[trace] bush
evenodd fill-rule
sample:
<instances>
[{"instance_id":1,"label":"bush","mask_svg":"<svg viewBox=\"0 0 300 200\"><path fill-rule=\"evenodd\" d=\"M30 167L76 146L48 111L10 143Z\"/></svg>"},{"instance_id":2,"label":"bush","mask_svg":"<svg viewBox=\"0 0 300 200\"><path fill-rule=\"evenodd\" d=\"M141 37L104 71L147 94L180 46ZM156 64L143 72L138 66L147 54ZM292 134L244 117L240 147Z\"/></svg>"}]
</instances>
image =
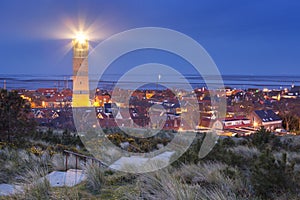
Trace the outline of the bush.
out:
<instances>
[{"instance_id":1,"label":"bush","mask_svg":"<svg viewBox=\"0 0 300 200\"><path fill-rule=\"evenodd\" d=\"M270 143L275 137L276 136L272 135L270 131L267 131L264 127L260 127L262 128L257 131L257 132L253 134L252 139L252 144L260 149L262 149L266 148L267 145L270 145Z\"/></svg>"},{"instance_id":2,"label":"bush","mask_svg":"<svg viewBox=\"0 0 300 200\"><path fill-rule=\"evenodd\" d=\"M183 154L179 159L172 163L172 166L179 166L183 163L184 164L197 164L201 159L199 157L199 153L202 143L202 139L196 138L195 138L193 142L187 151L183 153Z\"/></svg>"},{"instance_id":3,"label":"bush","mask_svg":"<svg viewBox=\"0 0 300 200\"><path fill-rule=\"evenodd\" d=\"M268 198L272 198L274 194L277 195L281 193L285 193L290 191L294 193L299 185L295 179L293 171L294 171L294 165L287 162L287 155L283 152L281 160L276 160L273 154L267 149L255 162L252 168L252 172L251 181L255 191L257 195L262 197L266 199Z\"/></svg>"}]
</instances>

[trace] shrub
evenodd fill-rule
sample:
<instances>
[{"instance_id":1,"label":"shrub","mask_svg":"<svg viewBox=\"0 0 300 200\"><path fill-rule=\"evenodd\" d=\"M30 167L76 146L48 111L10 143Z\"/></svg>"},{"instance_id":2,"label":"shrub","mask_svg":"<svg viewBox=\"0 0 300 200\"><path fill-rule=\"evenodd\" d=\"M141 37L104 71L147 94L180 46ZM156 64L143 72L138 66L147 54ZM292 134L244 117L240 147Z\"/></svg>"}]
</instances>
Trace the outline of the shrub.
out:
<instances>
[{"instance_id":1,"label":"shrub","mask_svg":"<svg viewBox=\"0 0 300 200\"><path fill-rule=\"evenodd\" d=\"M186 164L196 164L200 161L199 154L200 149L202 144L202 139L196 138L195 138L193 142L190 146L188 150L185 152L184 152L182 156L171 165L174 166L179 166L183 163ZM172 161L172 158L171 159Z\"/></svg>"},{"instance_id":2,"label":"shrub","mask_svg":"<svg viewBox=\"0 0 300 200\"><path fill-rule=\"evenodd\" d=\"M257 131L257 132L253 134L252 139L252 144L260 149L262 149L266 148L267 145L270 145L271 140L275 138L275 136L271 134L271 132L266 130L264 127L260 127L262 128Z\"/></svg>"},{"instance_id":3,"label":"shrub","mask_svg":"<svg viewBox=\"0 0 300 200\"><path fill-rule=\"evenodd\" d=\"M283 152L281 160L276 160L273 154L268 150L267 150L257 159L252 168L252 172L251 181L255 191L257 195L263 198L272 198L272 195L274 195L290 191L295 191L299 185L296 181L293 173L294 169L294 165L287 162L287 155Z\"/></svg>"}]
</instances>

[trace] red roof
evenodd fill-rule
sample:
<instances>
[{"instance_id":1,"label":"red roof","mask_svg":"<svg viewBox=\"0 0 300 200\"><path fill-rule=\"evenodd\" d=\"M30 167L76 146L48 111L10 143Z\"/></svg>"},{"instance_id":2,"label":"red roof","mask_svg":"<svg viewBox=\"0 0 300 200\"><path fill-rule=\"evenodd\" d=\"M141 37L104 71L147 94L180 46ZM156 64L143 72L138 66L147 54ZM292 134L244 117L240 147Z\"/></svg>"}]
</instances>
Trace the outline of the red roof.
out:
<instances>
[{"instance_id":1,"label":"red roof","mask_svg":"<svg viewBox=\"0 0 300 200\"><path fill-rule=\"evenodd\" d=\"M70 89L65 89L60 92L60 93L67 97L72 97L72 95L73 91Z\"/></svg>"}]
</instances>

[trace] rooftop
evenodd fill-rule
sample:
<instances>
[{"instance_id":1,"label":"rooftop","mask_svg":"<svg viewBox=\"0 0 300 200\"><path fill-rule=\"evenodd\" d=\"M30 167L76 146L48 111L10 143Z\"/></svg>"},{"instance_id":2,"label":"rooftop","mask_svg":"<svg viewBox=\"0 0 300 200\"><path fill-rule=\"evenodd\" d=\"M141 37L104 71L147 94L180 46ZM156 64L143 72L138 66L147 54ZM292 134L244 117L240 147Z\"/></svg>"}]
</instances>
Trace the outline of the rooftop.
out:
<instances>
[{"instance_id":1,"label":"rooftop","mask_svg":"<svg viewBox=\"0 0 300 200\"><path fill-rule=\"evenodd\" d=\"M269 122L281 120L281 118L272 110L258 110L254 111L259 118L264 122Z\"/></svg>"}]
</instances>

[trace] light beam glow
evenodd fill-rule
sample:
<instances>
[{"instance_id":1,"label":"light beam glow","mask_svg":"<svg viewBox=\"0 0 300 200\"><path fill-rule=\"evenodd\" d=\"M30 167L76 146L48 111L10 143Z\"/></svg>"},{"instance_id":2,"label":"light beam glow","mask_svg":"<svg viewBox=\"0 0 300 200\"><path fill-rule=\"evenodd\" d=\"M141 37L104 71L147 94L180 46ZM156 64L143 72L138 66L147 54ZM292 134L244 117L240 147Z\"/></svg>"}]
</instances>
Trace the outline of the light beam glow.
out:
<instances>
[{"instance_id":1,"label":"light beam glow","mask_svg":"<svg viewBox=\"0 0 300 200\"><path fill-rule=\"evenodd\" d=\"M77 33L75 37L76 41L77 41L81 44L83 44L88 40L88 36L83 32L81 31Z\"/></svg>"}]
</instances>

